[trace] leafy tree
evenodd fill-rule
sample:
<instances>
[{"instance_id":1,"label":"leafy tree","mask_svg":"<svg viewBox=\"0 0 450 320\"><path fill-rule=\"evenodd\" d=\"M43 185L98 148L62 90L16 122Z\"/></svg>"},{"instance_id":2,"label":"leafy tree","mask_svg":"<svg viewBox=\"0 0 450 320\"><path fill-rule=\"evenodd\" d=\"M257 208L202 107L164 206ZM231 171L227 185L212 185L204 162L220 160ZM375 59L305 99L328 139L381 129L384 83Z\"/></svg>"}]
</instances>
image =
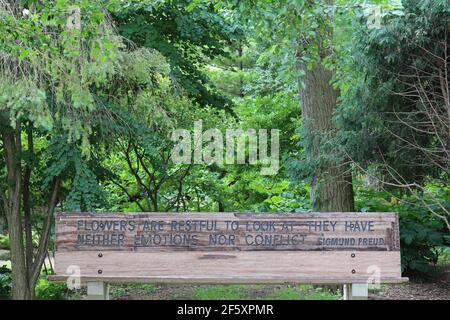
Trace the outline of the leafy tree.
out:
<instances>
[{"instance_id":1,"label":"leafy tree","mask_svg":"<svg viewBox=\"0 0 450 320\"><path fill-rule=\"evenodd\" d=\"M336 106L339 93L331 83L334 73L334 62L335 52L333 27L336 8L334 1L268 1L258 2L258 6L265 10L255 10L256 5L254 1L237 2L229 1L240 10L243 19L264 37L274 43L271 49L273 55L279 59L284 58L280 72L285 73L283 81L289 80L299 85L293 87L298 90L303 120L303 145L306 151L306 159L307 165L303 166L303 173L308 177L311 187L311 202L313 210L322 211L353 211L353 195L351 179L351 172L347 162L333 156L334 153L322 152L322 144L334 134L335 129L332 122L332 113Z\"/></svg>"},{"instance_id":2,"label":"leafy tree","mask_svg":"<svg viewBox=\"0 0 450 320\"><path fill-rule=\"evenodd\" d=\"M48 247L52 247L52 219L54 211L243 211L247 212L350 211L367 211L396 211L400 213L403 269L425 271L440 257L438 247L448 244L449 182L448 24L449 8L444 0L405 0L400 8L389 0L373 1L383 6L383 18L379 29L368 29L367 14L371 2L352 0L211 1L207 0L121 1L0 1L0 149L4 155L0 162L0 221L5 216L9 235L5 242L11 249L13 285L11 289L9 271L0 270L4 275L0 288L15 298L29 299L41 296L61 297L39 276ZM260 175L261 165L209 164L175 164L170 157L175 143L171 138L173 130L182 128L192 133L197 120L203 120L203 130L216 127L225 135L226 129L280 129L280 168L276 176Z\"/></svg>"},{"instance_id":3,"label":"leafy tree","mask_svg":"<svg viewBox=\"0 0 450 320\"><path fill-rule=\"evenodd\" d=\"M202 118L205 126L216 126L228 118L224 112L208 106L200 106L176 90L176 85L170 75L170 68L163 55L153 49L135 48L122 53L122 63L108 89L98 97L109 113L97 118L95 131L101 144L95 153L98 159L97 168L101 176L102 184L115 195L108 200L112 203L118 194L122 193L119 208L127 210L154 211L173 211L187 210L185 182L194 166L172 163L171 154L175 143L171 139L172 131L179 128L192 130L195 121ZM206 168L203 173L208 174Z\"/></svg>"},{"instance_id":4,"label":"leafy tree","mask_svg":"<svg viewBox=\"0 0 450 320\"><path fill-rule=\"evenodd\" d=\"M448 20L450 11L447 1L421 1L410 0L403 1L404 11L395 10L386 12L379 29L368 29L361 19L355 19L352 36L347 47L348 53L341 57L340 75L343 92L342 100L336 118L337 126L341 129L336 142L343 146L343 153L350 156L358 168L380 186L390 190L401 189L416 196L417 200L430 212L443 220L450 230L448 194L447 200L436 198L430 189L433 185L445 188L448 184L450 176L450 153L449 144L450 138L449 69Z\"/></svg>"},{"instance_id":5,"label":"leafy tree","mask_svg":"<svg viewBox=\"0 0 450 320\"><path fill-rule=\"evenodd\" d=\"M26 1L24 6L18 1L0 1L0 132L2 139L3 162L1 199L2 207L7 219L11 250L12 274L12 294L15 299L31 299L46 255L51 230L52 214L61 197L61 186L70 170L66 171L68 163L75 161L74 185L83 183L90 176L83 162L89 157L90 150L89 137L92 131L92 115L96 108L94 92L114 74L120 40L113 32L103 10L96 5L83 1L72 1L57 0L44 2ZM32 236L32 217L42 215L42 224L39 244L34 251ZM71 196L80 198L78 191L72 189ZM39 150L43 144L49 146L45 153ZM88 190L90 199L95 194ZM38 188L31 191L33 185Z\"/></svg>"},{"instance_id":6,"label":"leafy tree","mask_svg":"<svg viewBox=\"0 0 450 320\"><path fill-rule=\"evenodd\" d=\"M171 68L171 74L177 85L185 91L187 95L203 106L210 105L220 109L230 107L231 101L218 92L202 70L205 65L205 58L211 59L220 55L227 55L226 47L241 37L240 29L230 23L224 15L219 14L212 2L206 1L194 6L189 6L190 1L183 0L156 2L149 1L137 2L132 1L123 3L118 9L113 12L113 16L122 35L139 46L156 49L166 58Z\"/></svg>"}]
</instances>

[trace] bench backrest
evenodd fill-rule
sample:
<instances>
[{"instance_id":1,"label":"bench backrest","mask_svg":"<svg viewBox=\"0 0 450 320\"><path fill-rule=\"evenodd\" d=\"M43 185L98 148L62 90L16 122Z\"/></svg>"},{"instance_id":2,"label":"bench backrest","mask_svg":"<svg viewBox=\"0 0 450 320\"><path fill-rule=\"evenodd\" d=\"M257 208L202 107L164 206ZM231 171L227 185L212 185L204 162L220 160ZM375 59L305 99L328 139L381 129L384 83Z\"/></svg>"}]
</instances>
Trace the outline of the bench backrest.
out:
<instances>
[{"instance_id":1,"label":"bench backrest","mask_svg":"<svg viewBox=\"0 0 450 320\"><path fill-rule=\"evenodd\" d=\"M236 213L65 213L56 216L56 242L55 265L56 277L65 278L73 275L73 271L77 269L83 281L199 283L335 283L402 282L400 270L400 249L398 217L395 213L264 213L258 214Z\"/></svg>"}]
</instances>

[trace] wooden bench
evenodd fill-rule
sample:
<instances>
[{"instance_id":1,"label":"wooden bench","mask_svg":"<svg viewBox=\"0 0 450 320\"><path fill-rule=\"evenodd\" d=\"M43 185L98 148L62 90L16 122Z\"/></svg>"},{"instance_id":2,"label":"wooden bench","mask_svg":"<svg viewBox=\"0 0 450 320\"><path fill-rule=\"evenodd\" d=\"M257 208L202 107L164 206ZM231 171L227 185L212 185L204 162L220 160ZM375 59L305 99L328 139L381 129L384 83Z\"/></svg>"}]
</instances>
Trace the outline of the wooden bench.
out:
<instances>
[{"instance_id":1,"label":"wooden bench","mask_svg":"<svg viewBox=\"0 0 450 320\"><path fill-rule=\"evenodd\" d=\"M56 216L55 275L48 278L53 281L76 281L88 285L88 297L92 299L108 299L108 283L179 283L212 284L270 284L291 283L314 284L344 284L344 299L367 299L369 283L399 283L409 280L401 277L399 227L397 213L263 213L259 214L237 213L65 213Z\"/></svg>"}]
</instances>

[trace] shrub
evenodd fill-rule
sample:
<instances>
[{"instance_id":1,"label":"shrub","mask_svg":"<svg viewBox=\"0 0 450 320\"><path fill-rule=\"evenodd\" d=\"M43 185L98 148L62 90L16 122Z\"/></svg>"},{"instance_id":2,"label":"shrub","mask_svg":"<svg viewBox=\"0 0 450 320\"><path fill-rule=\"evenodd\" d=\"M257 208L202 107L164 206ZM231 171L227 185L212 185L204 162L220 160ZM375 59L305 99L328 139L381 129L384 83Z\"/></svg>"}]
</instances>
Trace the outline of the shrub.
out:
<instances>
[{"instance_id":1,"label":"shrub","mask_svg":"<svg viewBox=\"0 0 450 320\"><path fill-rule=\"evenodd\" d=\"M8 250L10 249L9 236L7 235L0 234L0 249L4 249Z\"/></svg>"},{"instance_id":2,"label":"shrub","mask_svg":"<svg viewBox=\"0 0 450 320\"><path fill-rule=\"evenodd\" d=\"M450 243L450 238L442 220L437 218L420 205L414 197L405 195L398 198L387 192L377 192L370 190L358 190L356 198L356 205L359 210L367 212L397 212L399 216L401 248L402 271L415 271L421 273L428 273L432 272L440 257L446 251L441 248Z\"/></svg>"},{"instance_id":3,"label":"shrub","mask_svg":"<svg viewBox=\"0 0 450 320\"><path fill-rule=\"evenodd\" d=\"M5 266L0 266L0 299L5 298L9 298L11 293L12 278L11 277L11 270Z\"/></svg>"},{"instance_id":4,"label":"shrub","mask_svg":"<svg viewBox=\"0 0 450 320\"><path fill-rule=\"evenodd\" d=\"M40 300L62 300L67 298L69 291L65 283L61 284L52 282L50 282L42 276L38 281L36 287L36 298Z\"/></svg>"}]
</instances>

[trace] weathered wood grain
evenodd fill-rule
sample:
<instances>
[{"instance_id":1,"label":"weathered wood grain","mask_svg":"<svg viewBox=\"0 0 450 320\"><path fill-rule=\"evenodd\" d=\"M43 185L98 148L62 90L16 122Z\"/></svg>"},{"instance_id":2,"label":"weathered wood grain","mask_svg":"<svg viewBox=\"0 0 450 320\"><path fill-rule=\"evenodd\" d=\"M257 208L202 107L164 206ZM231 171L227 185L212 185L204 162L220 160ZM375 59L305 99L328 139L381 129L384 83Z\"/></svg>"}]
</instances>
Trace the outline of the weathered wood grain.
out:
<instances>
[{"instance_id":1,"label":"weathered wood grain","mask_svg":"<svg viewBox=\"0 0 450 320\"><path fill-rule=\"evenodd\" d=\"M372 250L399 251L398 221L394 213L366 213L362 214L348 213L245 214L239 213L195 213L183 214L165 213L87 214L76 214L62 214L57 216L56 231L56 245L58 251L92 250L150 252L156 249L163 249L171 251L261 251L278 250L283 251L314 250ZM356 225L367 230L351 230L351 225ZM146 226L155 230L143 230ZM193 227L200 228L202 223L204 228L200 230Z\"/></svg>"},{"instance_id":2,"label":"weathered wood grain","mask_svg":"<svg viewBox=\"0 0 450 320\"><path fill-rule=\"evenodd\" d=\"M386 283L406 281L400 275L400 251L398 217L393 213L272 213L266 214L228 213L104 213L100 214L86 213L57 214L56 221L56 243L55 266L56 275L52 280L61 280L71 276L73 270L80 270L81 281L130 282L210 283L364 283L371 279ZM186 237L191 239L195 234L197 241L186 243L144 243L139 239L149 237ZM106 237L111 241L95 243L79 239L88 235ZM225 244L211 243L210 236L220 236L234 240ZM273 240L260 245L249 243L248 238L254 239ZM347 243L336 245L323 239L344 239ZM368 241L362 244L360 239L383 239L376 243ZM274 239L283 239L291 238L291 242L276 242ZM296 242L292 240L294 236L303 237L303 241ZM267 230L261 230L257 227L266 226ZM149 226L149 230L144 230L145 225Z\"/></svg>"},{"instance_id":3,"label":"weathered wood grain","mask_svg":"<svg viewBox=\"0 0 450 320\"><path fill-rule=\"evenodd\" d=\"M70 276L66 270L73 270L73 266L77 266L81 272L80 277L107 281L114 278L133 281L148 278L155 282L232 283L263 283L308 282L321 283L331 280L335 283L346 282L367 282L370 277L379 276L380 282L401 281L399 252L358 252L344 251L334 252L330 251L318 252L285 252L275 251L263 252L259 251L247 252L229 252L211 255L203 252L145 252L141 253L129 252L105 252L101 258L97 252L80 251L56 253L56 274L63 277Z\"/></svg>"},{"instance_id":4,"label":"weathered wood grain","mask_svg":"<svg viewBox=\"0 0 450 320\"><path fill-rule=\"evenodd\" d=\"M266 278L262 279L254 278L237 277L231 278L198 278L194 279L184 278L172 278L150 277L147 276L141 277L115 276L111 277L80 277L80 283L96 282L100 281L106 283L126 284L141 283L149 283L186 284L240 284L349 284L349 278L330 278L324 277L302 278L298 277L291 279L277 279ZM404 277L400 278L382 278L382 283L388 283L392 284L408 282L410 278ZM68 281L68 275L51 275L47 277L49 281L58 282L62 283ZM354 283L367 283L364 278L353 278Z\"/></svg>"}]
</instances>

